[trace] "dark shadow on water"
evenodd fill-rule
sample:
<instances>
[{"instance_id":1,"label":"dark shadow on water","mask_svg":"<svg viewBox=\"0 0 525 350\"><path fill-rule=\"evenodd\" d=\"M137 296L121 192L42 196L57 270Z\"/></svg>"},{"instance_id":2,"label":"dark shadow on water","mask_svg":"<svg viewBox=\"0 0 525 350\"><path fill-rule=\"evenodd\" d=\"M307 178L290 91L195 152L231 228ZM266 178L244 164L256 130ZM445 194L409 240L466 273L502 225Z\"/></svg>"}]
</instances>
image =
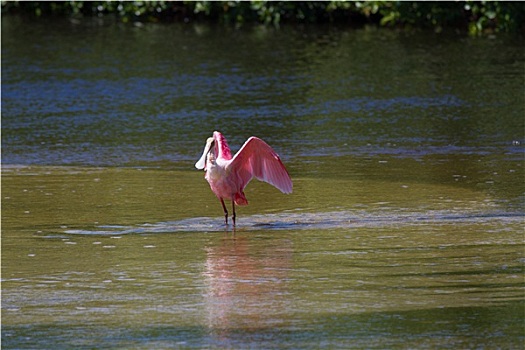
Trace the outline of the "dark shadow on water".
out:
<instances>
[{"instance_id":1,"label":"dark shadow on water","mask_svg":"<svg viewBox=\"0 0 525 350\"><path fill-rule=\"evenodd\" d=\"M300 348L304 349L333 348L364 348L373 349L396 348L417 348L421 349L440 348L500 348L517 349L522 347L524 339L522 313L524 305L522 300L484 307L455 307L432 309L354 314L320 314L313 321L307 317L298 317L287 325L277 327L257 328L234 328L218 330L201 325L187 326L154 325L134 326L105 326L73 324L65 323L12 325L4 326L2 330L2 345L6 348L57 349L70 348L84 349L93 347L102 348L266 348Z\"/></svg>"}]
</instances>

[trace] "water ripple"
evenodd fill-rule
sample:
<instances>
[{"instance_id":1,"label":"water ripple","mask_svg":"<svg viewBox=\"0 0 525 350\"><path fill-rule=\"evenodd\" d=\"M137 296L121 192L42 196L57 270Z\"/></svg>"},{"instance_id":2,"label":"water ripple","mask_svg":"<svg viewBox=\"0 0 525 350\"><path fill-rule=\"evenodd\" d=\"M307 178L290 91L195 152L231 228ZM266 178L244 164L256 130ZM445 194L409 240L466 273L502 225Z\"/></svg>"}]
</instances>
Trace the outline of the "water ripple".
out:
<instances>
[{"instance_id":1,"label":"water ripple","mask_svg":"<svg viewBox=\"0 0 525 350\"><path fill-rule=\"evenodd\" d=\"M415 213L395 213L379 215L367 212L343 211L333 211L331 212L305 213L284 213L246 216L238 220L237 230L247 231L270 230L328 230L339 229L418 225L443 225L475 223L480 224L491 223L495 221L509 223L516 223L523 222L523 213L509 213L505 212L487 213L462 213L447 211L438 211ZM134 226L108 225L98 226L94 229L70 229L63 232L67 234L82 235L119 236L129 234L146 234L184 232L219 232L231 229L231 226L225 226L221 218L201 217L182 219L184 220L142 224Z\"/></svg>"}]
</instances>

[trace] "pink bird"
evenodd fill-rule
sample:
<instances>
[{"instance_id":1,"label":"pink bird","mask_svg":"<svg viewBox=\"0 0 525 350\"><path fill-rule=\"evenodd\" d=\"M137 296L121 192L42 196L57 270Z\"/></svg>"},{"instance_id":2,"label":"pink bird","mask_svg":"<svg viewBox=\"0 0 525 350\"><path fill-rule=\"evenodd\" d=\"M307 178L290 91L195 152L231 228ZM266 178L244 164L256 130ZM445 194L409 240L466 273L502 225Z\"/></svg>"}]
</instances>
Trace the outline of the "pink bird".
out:
<instances>
[{"instance_id":1,"label":"pink bird","mask_svg":"<svg viewBox=\"0 0 525 350\"><path fill-rule=\"evenodd\" d=\"M248 139L233 158L226 140L220 132L215 131L212 137L208 138L201 159L194 165L198 169L205 169L205 178L210 185L211 189L221 202L224 211L225 223L228 224L228 212L223 199L227 199L232 201L233 216L232 217L234 227L236 218L235 205L247 205L248 202L243 191L253 177L273 185L282 192L288 194L292 192L292 181L285 167L276 152L266 143L261 139L253 136Z\"/></svg>"}]
</instances>

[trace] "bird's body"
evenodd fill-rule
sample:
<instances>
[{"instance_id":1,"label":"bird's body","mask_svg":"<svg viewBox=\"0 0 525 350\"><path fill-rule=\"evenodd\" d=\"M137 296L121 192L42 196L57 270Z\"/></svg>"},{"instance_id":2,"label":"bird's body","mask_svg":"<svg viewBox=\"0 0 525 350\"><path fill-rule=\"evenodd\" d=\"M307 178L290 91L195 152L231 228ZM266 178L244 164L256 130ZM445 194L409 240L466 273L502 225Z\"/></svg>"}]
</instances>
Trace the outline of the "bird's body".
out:
<instances>
[{"instance_id":1,"label":"bird's body","mask_svg":"<svg viewBox=\"0 0 525 350\"><path fill-rule=\"evenodd\" d=\"M232 200L233 216L233 222L235 226L235 205L247 205L248 203L243 190L253 177L270 184L274 186L284 193L291 193L293 185L288 173L276 152L262 140L256 137L250 137L236 154L232 156L230 149L223 135L216 130L212 137L208 138L202 157L195 165L197 169L204 169L206 173L205 177L212 190L221 202L225 216L225 222L227 223L228 212L224 203L224 199Z\"/></svg>"}]
</instances>

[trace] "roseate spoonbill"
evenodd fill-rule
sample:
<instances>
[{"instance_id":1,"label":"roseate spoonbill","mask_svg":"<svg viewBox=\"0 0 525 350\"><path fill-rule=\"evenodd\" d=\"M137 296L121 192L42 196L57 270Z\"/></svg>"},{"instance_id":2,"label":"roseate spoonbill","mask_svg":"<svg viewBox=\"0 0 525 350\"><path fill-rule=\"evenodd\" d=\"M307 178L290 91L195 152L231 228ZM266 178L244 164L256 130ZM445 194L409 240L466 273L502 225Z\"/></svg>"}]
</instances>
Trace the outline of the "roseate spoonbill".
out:
<instances>
[{"instance_id":1,"label":"roseate spoonbill","mask_svg":"<svg viewBox=\"0 0 525 350\"><path fill-rule=\"evenodd\" d=\"M207 139L202 156L194 166L198 169L202 169L206 172L205 177L213 191L220 201L223 207L226 226L228 222L228 212L223 199L227 199L232 201L233 216L232 217L234 227L236 218L235 205L247 205L248 202L243 191L253 177L273 185L282 192L288 194L292 192L292 181L285 167L276 152L265 142L261 139L253 136L248 139L237 153L233 157L226 140L220 132L214 131L213 136Z\"/></svg>"}]
</instances>

